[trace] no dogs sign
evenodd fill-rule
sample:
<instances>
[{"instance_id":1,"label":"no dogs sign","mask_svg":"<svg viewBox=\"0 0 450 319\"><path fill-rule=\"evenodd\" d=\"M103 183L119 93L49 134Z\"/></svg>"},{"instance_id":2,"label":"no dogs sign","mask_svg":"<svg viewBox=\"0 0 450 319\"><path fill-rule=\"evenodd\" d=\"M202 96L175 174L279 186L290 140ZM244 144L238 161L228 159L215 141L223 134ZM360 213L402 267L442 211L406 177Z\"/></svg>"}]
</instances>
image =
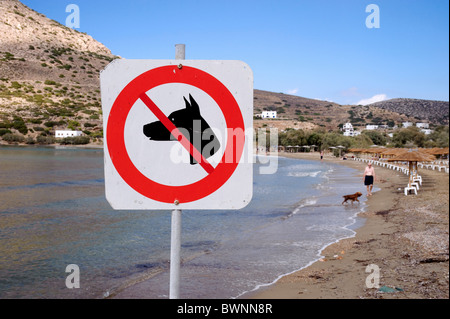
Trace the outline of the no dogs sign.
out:
<instances>
[{"instance_id":1,"label":"no dogs sign","mask_svg":"<svg viewBox=\"0 0 450 319\"><path fill-rule=\"evenodd\" d=\"M238 209L248 205L252 196L253 173L252 169L253 155L253 75L247 64L238 61L146 60L115 60L100 75L104 127L105 176L106 198L114 209Z\"/></svg>"}]
</instances>

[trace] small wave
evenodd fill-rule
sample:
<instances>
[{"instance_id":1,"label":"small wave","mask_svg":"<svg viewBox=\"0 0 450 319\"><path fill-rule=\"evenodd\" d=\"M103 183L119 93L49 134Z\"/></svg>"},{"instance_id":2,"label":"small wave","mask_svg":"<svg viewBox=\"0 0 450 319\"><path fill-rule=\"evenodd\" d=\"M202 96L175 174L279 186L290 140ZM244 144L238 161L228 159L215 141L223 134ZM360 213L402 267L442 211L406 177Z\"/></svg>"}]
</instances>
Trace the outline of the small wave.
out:
<instances>
[{"instance_id":1,"label":"small wave","mask_svg":"<svg viewBox=\"0 0 450 319\"><path fill-rule=\"evenodd\" d=\"M302 200L300 205L299 208L303 208L302 207L315 205L317 203L317 199L315 198L309 198Z\"/></svg>"},{"instance_id":2,"label":"small wave","mask_svg":"<svg viewBox=\"0 0 450 319\"><path fill-rule=\"evenodd\" d=\"M285 219L293 216L300 212L301 209L305 207L313 206L313 205L317 204L317 199L315 198L306 198L299 202L299 205L290 213L285 217Z\"/></svg>"},{"instance_id":3,"label":"small wave","mask_svg":"<svg viewBox=\"0 0 450 319\"><path fill-rule=\"evenodd\" d=\"M316 177L322 172L320 171L316 171L312 172L290 172L286 175L288 176L297 177Z\"/></svg>"},{"instance_id":4,"label":"small wave","mask_svg":"<svg viewBox=\"0 0 450 319\"><path fill-rule=\"evenodd\" d=\"M343 227L339 225L313 225L306 227L306 230L310 231L329 232L334 233L341 229L343 229Z\"/></svg>"},{"instance_id":5,"label":"small wave","mask_svg":"<svg viewBox=\"0 0 450 319\"><path fill-rule=\"evenodd\" d=\"M330 190L331 188L330 186L321 184L317 184L314 188L318 190Z\"/></svg>"},{"instance_id":6,"label":"small wave","mask_svg":"<svg viewBox=\"0 0 450 319\"><path fill-rule=\"evenodd\" d=\"M102 297L106 299L114 298L118 294L124 291L129 288L145 281L149 280L154 277L167 270L168 266L167 267L168 261L164 264L141 264L135 265L138 272L131 275L128 275L126 279L118 285L111 287L104 292Z\"/></svg>"}]
</instances>

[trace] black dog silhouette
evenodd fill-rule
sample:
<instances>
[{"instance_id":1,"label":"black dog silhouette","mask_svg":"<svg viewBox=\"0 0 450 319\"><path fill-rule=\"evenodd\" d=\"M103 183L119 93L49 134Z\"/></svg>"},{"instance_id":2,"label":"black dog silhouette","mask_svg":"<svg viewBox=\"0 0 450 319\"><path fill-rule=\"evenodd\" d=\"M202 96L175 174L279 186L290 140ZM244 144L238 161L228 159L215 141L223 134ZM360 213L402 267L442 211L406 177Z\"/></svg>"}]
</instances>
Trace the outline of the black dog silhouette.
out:
<instances>
[{"instance_id":1,"label":"black dog silhouette","mask_svg":"<svg viewBox=\"0 0 450 319\"><path fill-rule=\"evenodd\" d=\"M208 124L201 115L199 106L192 96L189 93L189 103L184 96L185 108L172 112L168 118L190 141L190 142L203 156L206 159L213 155L218 151L220 144L217 138ZM151 140L158 141L175 141L177 140L160 121L157 121L144 125L143 130L144 135ZM190 164L193 165L199 163L190 155Z\"/></svg>"}]
</instances>

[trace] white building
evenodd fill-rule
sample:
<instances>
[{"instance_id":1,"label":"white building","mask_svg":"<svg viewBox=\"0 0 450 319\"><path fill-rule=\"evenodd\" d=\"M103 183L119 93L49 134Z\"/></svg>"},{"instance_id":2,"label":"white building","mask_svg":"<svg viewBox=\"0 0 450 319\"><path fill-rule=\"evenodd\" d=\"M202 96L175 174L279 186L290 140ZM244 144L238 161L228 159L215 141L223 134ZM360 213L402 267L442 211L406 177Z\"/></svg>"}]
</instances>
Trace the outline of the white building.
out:
<instances>
[{"instance_id":1,"label":"white building","mask_svg":"<svg viewBox=\"0 0 450 319\"><path fill-rule=\"evenodd\" d=\"M406 128L414 125L413 124L412 122L403 122L402 124L403 128Z\"/></svg>"},{"instance_id":2,"label":"white building","mask_svg":"<svg viewBox=\"0 0 450 319\"><path fill-rule=\"evenodd\" d=\"M432 133L433 131L430 129L421 129L420 131L422 132L426 135L428 135Z\"/></svg>"},{"instance_id":3,"label":"white building","mask_svg":"<svg viewBox=\"0 0 450 319\"><path fill-rule=\"evenodd\" d=\"M356 136L361 134L361 132L357 131L355 131L351 123L345 123L342 129L344 133L342 134L345 136Z\"/></svg>"},{"instance_id":4,"label":"white building","mask_svg":"<svg viewBox=\"0 0 450 319\"><path fill-rule=\"evenodd\" d=\"M81 136L83 135L83 132L79 131L63 130L56 130L55 133L55 137L58 138L72 137Z\"/></svg>"},{"instance_id":5,"label":"white building","mask_svg":"<svg viewBox=\"0 0 450 319\"><path fill-rule=\"evenodd\" d=\"M429 123L416 123L416 127L423 129L429 129Z\"/></svg>"},{"instance_id":6,"label":"white building","mask_svg":"<svg viewBox=\"0 0 450 319\"><path fill-rule=\"evenodd\" d=\"M380 127L378 125L366 125L366 130L376 130Z\"/></svg>"},{"instance_id":7,"label":"white building","mask_svg":"<svg viewBox=\"0 0 450 319\"><path fill-rule=\"evenodd\" d=\"M275 111L263 111L261 117L264 118L277 118L277 112Z\"/></svg>"}]
</instances>

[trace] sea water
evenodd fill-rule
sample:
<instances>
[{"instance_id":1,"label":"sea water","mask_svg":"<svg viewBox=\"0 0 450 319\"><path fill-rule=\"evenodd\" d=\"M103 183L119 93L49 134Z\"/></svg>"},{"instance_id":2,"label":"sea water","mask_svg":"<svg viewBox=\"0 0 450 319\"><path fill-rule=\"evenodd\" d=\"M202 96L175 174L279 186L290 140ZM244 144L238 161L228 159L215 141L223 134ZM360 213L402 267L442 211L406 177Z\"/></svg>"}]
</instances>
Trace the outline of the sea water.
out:
<instances>
[{"instance_id":1,"label":"sea water","mask_svg":"<svg viewBox=\"0 0 450 319\"><path fill-rule=\"evenodd\" d=\"M170 211L114 211L104 197L103 149L24 147L4 147L0 148L0 298L167 298L169 293ZM182 232L180 297L185 298L234 298L275 281L282 276L307 266L319 258L324 247L340 239L353 236L355 230L363 221L356 216L366 204L342 205L342 195L363 191L364 186L356 170L340 165L279 157L277 173L269 175L260 174L261 161L255 160L253 198L248 206L240 210L182 211ZM68 289L66 281L71 272L65 268L72 263L79 267L80 288Z\"/></svg>"}]
</instances>

